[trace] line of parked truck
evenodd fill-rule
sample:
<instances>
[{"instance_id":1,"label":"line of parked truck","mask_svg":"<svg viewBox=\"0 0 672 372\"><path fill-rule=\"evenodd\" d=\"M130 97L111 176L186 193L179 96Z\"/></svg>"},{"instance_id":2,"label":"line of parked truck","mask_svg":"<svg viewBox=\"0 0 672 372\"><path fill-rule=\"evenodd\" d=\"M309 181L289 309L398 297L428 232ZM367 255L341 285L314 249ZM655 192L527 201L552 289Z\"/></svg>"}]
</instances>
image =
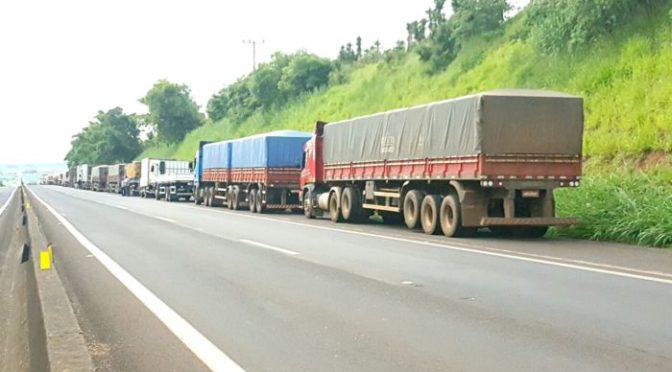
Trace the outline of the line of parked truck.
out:
<instances>
[{"instance_id":1,"label":"line of parked truck","mask_svg":"<svg viewBox=\"0 0 672 372\"><path fill-rule=\"evenodd\" d=\"M278 131L237 139L215 142L201 141L193 161L146 158L139 162L111 165L80 165L63 174L61 184L77 188L173 201L188 200L211 207L224 206L232 210L247 209L255 214L272 210L289 210L303 213L309 218L325 216L336 222L363 222L375 214L386 223L423 229L426 234L442 233L447 236L470 236L479 228L487 227L496 232L533 236L542 236L549 226L574 224L576 219L556 217L553 192L558 187L579 187L582 164L583 106L582 98L555 92L526 90L488 92L331 123L318 122L313 133L290 131Z\"/></svg>"}]
</instances>

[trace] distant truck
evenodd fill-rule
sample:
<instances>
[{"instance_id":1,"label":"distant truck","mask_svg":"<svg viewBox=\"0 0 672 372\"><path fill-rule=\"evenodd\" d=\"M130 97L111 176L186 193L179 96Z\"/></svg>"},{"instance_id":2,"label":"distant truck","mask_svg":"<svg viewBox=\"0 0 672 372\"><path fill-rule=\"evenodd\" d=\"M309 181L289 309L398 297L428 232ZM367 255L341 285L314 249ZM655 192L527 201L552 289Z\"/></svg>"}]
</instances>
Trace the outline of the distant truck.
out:
<instances>
[{"instance_id":1,"label":"distant truck","mask_svg":"<svg viewBox=\"0 0 672 372\"><path fill-rule=\"evenodd\" d=\"M71 187L75 187L76 180L77 168L76 167L72 167L68 169L67 174L67 184L64 186Z\"/></svg>"},{"instance_id":2,"label":"distant truck","mask_svg":"<svg viewBox=\"0 0 672 372\"><path fill-rule=\"evenodd\" d=\"M549 226L575 224L575 218L555 218L554 188L579 187L582 165L583 104L582 98L554 92L523 90L489 92L332 123L317 123L314 136L305 146L306 165L301 177L302 195L305 215L310 218L326 213L332 221L358 222L376 213L389 223L404 223L410 228L420 227L428 234L442 233L448 236L468 236L483 226L499 233L538 237L545 234Z\"/></svg>"},{"instance_id":3,"label":"distant truck","mask_svg":"<svg viewBox=\"0 0 672 372\"><path fill-rule=\"evenodd\" d=\"M300 211L301 203L299 196L299 180L302 166L303 146L312 137L310 133L291 131L277 131L238 139L213 143L201 142L195 158L194 187L194 200L197 205L203 203L207 206L215 206L226 205L229 209L236 210L246 206L251 212L262 213L268 210L281 210L292 209Z\"/></svg>"},{"instance_id":4,"label":"distant truck","mask_svg":"<svg viewBox=\"0 0 672 372\"><path fill-rule=\"evenodd\" d=\"M121 187L120 194L123 196L140 196L140 189L139 187L141 171L141 162L133 162L125 164L124 169L124 177L121 183Z\"/></svg>"},{"instance_id":5,"label":"distant truck","mask_svg":"<svg viewBox=\"0 0 672 372\"><path fill-rule=\"evenodd\" d=\"M112 165L108 167L107 184L107 191L114 193L120 193L121 189L121 185L125 175L125 164L120 164Z\"/></svg>"},{"instance_id":6,"label":"distant truck","mask_svg":"<svg viewBox=\"0 0 672 372\"><path fill-rule=\"evenodd\" d=\"M91 189L98 192L107 191L108 167L107 165L99 165L92 168L91 175Z\"/></svg>"},{"instance_id":7,"label":"distant truck","mask_svg":"<svg viewBox=\"0 0 672 372\"><path fill-rule=\"evenodd\" d=\"M184 161L160 159L144 158L141 163L141 173L139 186L141 196L146 198L153 197L157 200L163 198L167 201L175 201L181 198L188 199L192 196L193 190L193 175L191 163Z\"/></svg>"},{"instance_id":8,"label":"distant truck","mask_svg":"<svg viewBox=\"0 0 672 372\"><path fill-rule=\"evenodd\" d=\"M82 164L77 166L76 171L76 180L75 187L78 188L88 190L91 186L91 165L86 164Z\"/></svg>"}]
</instances>

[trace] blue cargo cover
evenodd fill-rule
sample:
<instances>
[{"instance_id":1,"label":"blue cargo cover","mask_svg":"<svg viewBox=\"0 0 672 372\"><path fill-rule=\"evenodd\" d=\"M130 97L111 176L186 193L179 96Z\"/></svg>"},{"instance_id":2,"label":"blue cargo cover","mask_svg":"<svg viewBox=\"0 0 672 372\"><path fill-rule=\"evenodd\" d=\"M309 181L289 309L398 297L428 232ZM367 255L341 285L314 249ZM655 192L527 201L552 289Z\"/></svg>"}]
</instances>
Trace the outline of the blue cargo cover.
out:
<instances>
[{"instance_id":1,"label":"blue cargo cover","mask_svg":"<svg viewBox=\"0 0 672 372\"><path fill-rule=\"evenodd\" d=\"M203 151L202 158L202 170L213 169L231 169L231 141L223 141L221 142L211 143L203 146L202 151Z\"/></svg>"},{"instance_id":2,"label":"blue cargo cover","mask_svg":"<svg viewBox=\"0 0 672 372\"><path fill-rule=\"evenodd\" d=\"M306 142L312 137L311 133L305 132L284 130L266 133L231 141L232 145L231 152L231 168L301 168L303 156L303 149Z\"/></svg>"}]
</instances>

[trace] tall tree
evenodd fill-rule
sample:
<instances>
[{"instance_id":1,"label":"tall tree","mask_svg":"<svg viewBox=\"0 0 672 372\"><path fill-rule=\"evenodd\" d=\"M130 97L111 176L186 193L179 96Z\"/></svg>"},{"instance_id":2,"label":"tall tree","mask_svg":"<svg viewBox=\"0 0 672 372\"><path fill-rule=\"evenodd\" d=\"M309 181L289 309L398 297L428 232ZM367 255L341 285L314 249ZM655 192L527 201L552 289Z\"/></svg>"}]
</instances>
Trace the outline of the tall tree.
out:
<instances>
[{"instance_id":1,"label":"tall tree","mask_svg":"<svg viewBox=\"0 0 672 372\"><path fill-rule=\"evenodd\" d=\"M471 37L498 29L504 24L504 14L511 8L506 0L452 0L452 6L454 13L450 20L453 25L453 35L458 42L462 43Z\"/></svg>"},{"instance_id":2,"label":"tall tree","mask_svg":"<svg viewBox=\"0 0 672 372\"><path fill-rule=\"evenodd\" d=\"M289 65L283 69L283 75L279 85L280 89L285 92L288 96L296 97L306 92L309 92L326 85L329 80L329 75L334 67L330 60L306 53L299 53L294 57Z\"/></svg>"},{"instance_id":3,"label":"tall tree","mask_svg":"<svg viewBox=\"0 0 672 372\"><path fill-rule=\"evenodd\" d=\"M155 127L159 141L170 143L174 143L182 140L187 133L201 125L203 121L203 115L199 112L198 107L191 97L189 86L172 83L166 80L159 80L139 101L148 106L149 111L148 122Z\"/></svg>"},{"instance_id":4,"label":"tall tree","mask_svg":"<svg viewBox=\"0 0 672 372\"><path fill-rule=\"evenodd\" d=\"M141 151L141 144L139 139L138 118L134 115L125 114L121 108L117 107L104 112L100 110L89 125L73 137L71 149L65 158L70 166L87 163L92 164L112 164L122 162L128 162L135 158Z\"/></svg>"}]
</instances>

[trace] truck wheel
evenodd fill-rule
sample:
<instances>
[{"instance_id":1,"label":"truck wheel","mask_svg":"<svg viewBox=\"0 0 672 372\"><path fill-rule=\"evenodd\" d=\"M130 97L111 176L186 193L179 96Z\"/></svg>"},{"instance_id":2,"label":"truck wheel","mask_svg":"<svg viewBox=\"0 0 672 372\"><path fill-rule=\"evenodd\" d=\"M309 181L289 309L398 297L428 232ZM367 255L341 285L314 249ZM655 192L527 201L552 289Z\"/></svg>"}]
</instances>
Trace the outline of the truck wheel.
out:
<instances>
[{"instance_id":1,"label":"truck wheel","mask_svg":"<svg viewBox=\"0 0 672 372\"><path fill-rule=\"evenodd\" d=\"M458 196L454 194L450 194L443 198L440 209L439 214L441 229L446 237L463 237L475 234L477 228L471 228L463 227L462 224L461 208Z\"/></svg>"},{"instance_id":2,"label":"truck wheel","mask_svg":"<svg viewBox=\"0 0 672 372\"><path fill-rule=\"evenodd\" d=\"M422 203L421 210L421 223L424 233L434 235L440 231L439 215L439 211L441 202L441 197L437 195L431 194L425 196Z\"/></svg>"},{"instance_id":3,"label":"truck wheel","mask_svg":"<svg viewBox=\"0 0 672 372\"><path fill-rule=\"evenodd\" d=\"M314 213L313 215L312 200L312 193L309 189L304 192L303 199L303 208L304 216L309 219L311 219L315 218Z\"/></svg>"},{"instance_id":4,"label":"truck wheel","mask_svg":"<svg viewBox=\"0 0 672 372\"><path fill-rule=\"evenodd\" d=\"M341 210L344 221L351 222L358 222L360 218L361 214L361 208L359 199L359 195L356 188L352 187L346 187L343 193L341 200Z\"/></svg>"},{"instance_id":5,"label":"truck wheel","mask_svg":"<svg viewBox=\"0 0 672 372\"><path fill-rule=\"evenodd\" d=\"M199 205L203 204L202 203L202 199L200 198L201 190L202 189L199 188L195 189L193 197L194 199L194 204Z\"/></svg>"},{"instance_id":6,"label":"truck wheel","mask_svg":"<svg viewBox=\"0 0 672 372\"><path fill-rule=\"evenodd\" d=\"M214 187L210 187L208 190L208 206L210 207L214 207L216 204L215 194L216 192Z\"/></svg>"},{"instance_id":7,"label":"truck wheel","mask_svg":"<svg viewBox=\"0 0 672 372\"><path fill-rule=\"evenodd\" d=\"M330 219L334 222L338 223L343 221L343 218L340 210L338 206L338 200L337 195L334 191L330 196L329 201L329 209Z\"/></svg>"},{"instance_id":8,"label":"truck wheel","mask_svg":"<svg viewBox=\"0 0 672 372\"><path fill-rule=\"evenodd\" d=\"M255 213L257 212L256 207L257 191L256 189L252 189L249 193L248 198L248 204L250 212Z\"/></svg>"},{"instance_id":9,"label":"truck wheel","mask_svg":"<svg viewBox=\"0 0 672 372\"><path fill-rule=\"evenodd\" d=\"M420 224L420 217L421 207L422 201L424 197L424 192L417 190L410 190L406 195L404 199L403 209L404 221L407 227L411 229L419 228Z\"/></svg>"},{"instance_id":10,"label":"truck wheel","mask_svg":"<svg viewBox=\"0 0 672 372\"><path fill-rule=\"evenodd\" d=\"M263 202L263 196L261 190L257 190L256 195L256 211L261 214L265 212L265 205Z\"/></svg>"},{"instance_id":11,"label":"truck wheel","mask_svg":"<svg viewBox=\"0 0 672 372\"><path fill-rule=\"evenodd\" d=\"M155 195L155 200L159 200L160 198L159 190L157 187L155 190L154 197Z\"/></svg>"},{"instance_id":12,"label":"truck wheel","mask_svg":"<svg viewBox=\"0 0 672 372\"><path fill-rule=\"evenodd\" d=\"M240 206L240 199L239 201L240 194L239 190L237 187L233 189L232 204L232 209L234 210L238 210Z\"/></svg>"},{"instance_id":13,"label":"truck wheel","mask_svg":"<svg viewBox=\"0 0 672 372\"><path fill-rule=\"evenodd\" d=\"M228 209L233 210L233 187L229 186L227 189L226 194L226 205Z\"/></svg>"}]
</instances>

